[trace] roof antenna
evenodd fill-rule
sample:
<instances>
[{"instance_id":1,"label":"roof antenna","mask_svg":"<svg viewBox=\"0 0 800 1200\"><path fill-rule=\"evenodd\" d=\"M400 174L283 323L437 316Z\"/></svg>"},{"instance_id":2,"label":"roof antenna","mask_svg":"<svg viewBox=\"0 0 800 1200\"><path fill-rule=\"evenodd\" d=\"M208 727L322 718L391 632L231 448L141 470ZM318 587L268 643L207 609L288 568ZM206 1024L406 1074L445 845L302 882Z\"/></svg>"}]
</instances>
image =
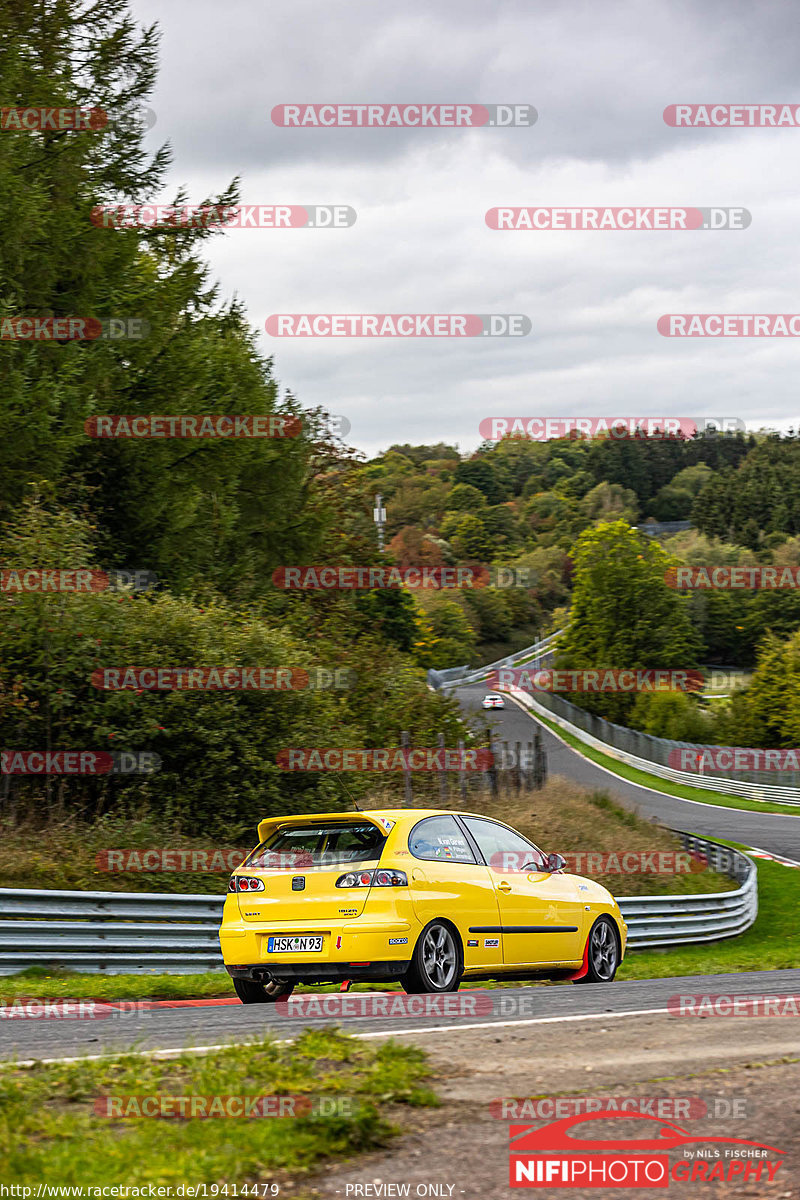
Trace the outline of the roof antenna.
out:
<instances>
[{"instance_id":1,"label":"roof antenna","mask_svg":"<svg viewBox=\"0 0 800 1200\"><path fill-rule=\"evenodd\" d=\"M347 794L353 805L356 811L362 811L359 806L355 798L350 790L337 773L334 777Z\"/></svg>"}]
</instances>

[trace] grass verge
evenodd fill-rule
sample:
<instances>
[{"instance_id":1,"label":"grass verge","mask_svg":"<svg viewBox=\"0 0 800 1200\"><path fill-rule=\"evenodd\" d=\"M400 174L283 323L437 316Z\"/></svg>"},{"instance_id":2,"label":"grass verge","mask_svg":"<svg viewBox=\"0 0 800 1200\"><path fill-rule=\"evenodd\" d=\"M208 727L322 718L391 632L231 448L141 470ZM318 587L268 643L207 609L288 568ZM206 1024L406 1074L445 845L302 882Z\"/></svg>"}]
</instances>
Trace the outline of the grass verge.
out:
<instances>
[{"instance_id":1,"label":"grass verge","mask_svg":"<svg viewBox=\"0 0 800 1200\"><path fill-rule=\"evenodd\" d=\"M757 860L759 911L756 921L750 930L736 937L719 942L658 951L654 950L633 952L624 962L618 976L622 980L641 979L700 974L713 974L798 968L800 964L800 928L796 915L800 907L800 870L786 867L767 860Z\"/></svg>"},{"instance_id":2,"label":"grass verge","mask_svg":"<svg viewBox=\"0 0 800 1200\"><path fill-rule=\"evenodd\" d=\"M397 1105L437 1105L436 1097L425 1085L425 1056L420 1049L388 1043L373 1047L328 1030L307 1032L289 1047L263 1040L202 1056L187 1055L167 1062L122 1056L101 1062L5 1069L0 1075L0 1176L26 1186L36 1182L66 1185L111 1185L131 1181L160 1185L236 1182L280 1185L281 1194L289 1178L295 1184L327 1160L355 1155L386 1145L396 1130L390 1118ZM109 1103L113 1114L128 1109L121 1097L139 1097L129 1110L135 1114L143 1096L197 1098L198 1108L214 1097L271 1097L284 1095L284 1116L215 1118L164 1116L137 1119L102 1115ZM326 1107L309 1115L287 1115L305 1108L292 1097L305 1097ZM173 1112L181 1112L180 1101L172 1102Z\"/></svg>"},{"instance_id":3,"label":"grass verge","mask_svg":"<svg viewBox=\"0 0 800 1200\"><path fill-rule=\"evenodd\" d=\"M723 794L673 783L627 765L585 744L551 720L542 717L537 713L535 718L585 757L630 782L679 798L732 809L800 816L800 810L792 806L735 798Z\"/></svg>"},{"instance_id":4,"label":"grass verge","mask_svg":"<svg viewBox=\"0 0 800 1200\"><path fill-rule=\"evenodd\" d=\"M243 832L238 841L225 845L172 828L155 816L124 817L108 814L90 822L69 816L42 824L29 819L14 825L6 821L0 825L0 887L71 890L180 893L224 895L230 873L257 841L255 816L252 828ZM152 870L157 863L170 867L166 870Z\"/></svg>"},{"instance_id":5,"label":"grass verge","mask_svg":"<svg viewBox=\"0 0 800 1200\"><path fill-rule=\"evenodd\" d=\"M224 969L192 974L129 974L107 975L34 967L11 976L0 977L0 1002L10 1002L17 998L58 999L90 999L106 1001L129 1000L164 1000L236 997L230 978Z\"/></svg>"}]
</instances>

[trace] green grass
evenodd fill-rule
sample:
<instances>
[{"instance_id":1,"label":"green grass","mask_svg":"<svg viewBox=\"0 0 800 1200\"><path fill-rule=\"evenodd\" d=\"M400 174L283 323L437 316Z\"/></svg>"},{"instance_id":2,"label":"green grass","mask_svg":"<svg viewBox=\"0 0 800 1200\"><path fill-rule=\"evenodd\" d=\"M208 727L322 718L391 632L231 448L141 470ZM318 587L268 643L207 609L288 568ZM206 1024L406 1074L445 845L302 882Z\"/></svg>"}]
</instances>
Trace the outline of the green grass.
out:
<instances>
[{"instance_id":1,"label":"green grass","mask_svg":"<svg viewBox=\"0 0 800 1200\"><path fill-rule=\"evenodd\" d=\"M536 713L535 719L539 721L585 757L628 781L680 798L732 809L800 816L800 807L769 802L752 801L698 788L673 783L627 765L585 744L576 737L563 729L555 722Z\"/></svg>"},{"instance_id":2,"label":"green grass","mask_svg":"<svg viewBox=\"0 0 800 1200\"><path fill-rule=\"evenodd\" d=\"M659 951L634 951L624 962L618 975L621 980L643 979L696 974L713 974L796 968L800 967L800 925L797 915L800 910L800 870L786 867L767 860L757 860L759 899L759 912L755 924L744 934L720 942Z\"/></svg>"},{"instance_id":3,"label":"green grass","mask_svg":"<svg viewBox=\"0 0 800 1200\"><path fill-rule=\"evenodd\" d=\"M10 1001L18 997L106 1000L183 999L225 997L236 997L230 978L224 969L194 974L129 974L107 975L34 967L11 976L0 977L0 1001Z\"/></svg>"},{"instance_id":4,"label":"green grass","mask_svg":"<svg viewBox=\"0 0 800 1200\"><path fill-rule=\"evenodd\" d=\"M424 1081L427 1071L422 1050L388 1043L375 1047L328 1030L307 1032L289 1047L261 1040L204 1056L185 1055L168 1062L124 1055L101 1062L6 1068L0 1075L0 1178L24 1185L41 1182L64 1185L219 1183L279 1183L281 1195L288 1180L295 1184L328 1160L355 1155L386 1146L397 1129L390 1119L399 1105L430 1106L439 1103ZM113 1119L95 1112L98 1097L274 1096L324 1097L340 1101L340 1111L327 1115L271 1117Z\"/></svg>"},{"instance_id":5,"label":"green grass","mask_svg":"<svg viewBox=\"0 0 800 1200\"><path fill-rule=\"evenodd\" d=\"M152 814L128 818L107 814L91 822L72 817L50 820L43 826L30 818L15 824L0 822L0 887L76 890L208 894L224 896L231 870L241 862L244 853L257 844L256 817L250 830L231 830L231 841L220 844L207 837L183 833ZM142 864L142 853L155 849L159 851L191 851L182 858L174 853L170 870L155 871L142 869L108 870L108 851L123 851L123 858L111 859L111 864ZM194 865L220 867L214 871L190 868Z\"/></svg>"}]
</instances>

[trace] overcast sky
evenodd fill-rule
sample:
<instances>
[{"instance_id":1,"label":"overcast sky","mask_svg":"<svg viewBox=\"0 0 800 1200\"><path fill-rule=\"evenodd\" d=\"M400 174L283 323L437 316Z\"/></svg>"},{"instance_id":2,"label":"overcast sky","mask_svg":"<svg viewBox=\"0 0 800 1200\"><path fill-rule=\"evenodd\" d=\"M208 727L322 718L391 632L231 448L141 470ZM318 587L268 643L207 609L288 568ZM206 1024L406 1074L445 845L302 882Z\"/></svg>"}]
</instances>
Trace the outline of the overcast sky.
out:
<instances>
[{"instance_id":1,"label":"overcast sky","mask_svg":"<svg viewBox=\"0 0 800 1200\"><path fill-rule=\"evenodd\" d=\"M351 421L350 443L372 454L395 442L449 442L469 451L479 443L478 425L483 416L737 416L754 428L795 422L800 339L666 339L655 325L663 313L800 313L798 248L800 129L675 129L664 124L662 110L670 103L800 103L797 9L793 3L670 3L506 2L427 0L392 6L363 0L325 5L317 0L133 0L132 11L142 23L159 22L163 35L152 144L170 141L175 157L166 199L184 184L193 202L223 189L234 175L242 176L242 202L258 204L348 203L359 215L352 229L232 230L206 243L208 258L225 295L238 294L275 365L276 378L306 406L321 404ZM484 224L487 209L505 205L745 206L753 216L747 230L679 232L496 232ZM292 129L273 126L270 113L276 103L528 103L539 112L534 127L508 129ZM533 332L518 339L293 339L268 337L263 326L270 313L524 313Z\"/></svg>"}]
</instances>

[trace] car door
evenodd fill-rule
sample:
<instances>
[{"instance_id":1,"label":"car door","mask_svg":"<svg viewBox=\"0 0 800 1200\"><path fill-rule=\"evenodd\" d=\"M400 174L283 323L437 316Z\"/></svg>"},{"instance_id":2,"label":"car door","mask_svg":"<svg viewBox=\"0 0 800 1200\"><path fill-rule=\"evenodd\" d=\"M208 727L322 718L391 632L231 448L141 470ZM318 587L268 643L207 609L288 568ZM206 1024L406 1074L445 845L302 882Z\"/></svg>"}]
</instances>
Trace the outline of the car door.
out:
<instances>
[{"instance_id":1,"label":"car door","mask_svg":"<svg viewBox=\"0 0 800 1200\"><path fill-rule=\"evenodd\" d=\"M546 869L546 858L538 848L507 827L486 818L465 816L461 819L477 845L490 871L497 893L505 965L534 965L578 961L582 958L586 919L574 876L550 873ZM523 870L530 863L534 869Z\"/></svg>"},{"instance_id":2,"label":"car door","mask_svg":"<svg viewBox=\"0 0 800 1200\"><path fill-rule=\"evenodd\" d=\"M495 886L489 866L479 861L466 835L452 815L437 815L421 819L409 832L408 847L411 857L411 897L415 913L423 925L438 917L449 918L458 929L464 949L464 962L467 969L496 967L503 964L502 937L498 931L500 916ZM472 927L484 928L483 934L472 931Z\"/></svg>"}]
</instances>

